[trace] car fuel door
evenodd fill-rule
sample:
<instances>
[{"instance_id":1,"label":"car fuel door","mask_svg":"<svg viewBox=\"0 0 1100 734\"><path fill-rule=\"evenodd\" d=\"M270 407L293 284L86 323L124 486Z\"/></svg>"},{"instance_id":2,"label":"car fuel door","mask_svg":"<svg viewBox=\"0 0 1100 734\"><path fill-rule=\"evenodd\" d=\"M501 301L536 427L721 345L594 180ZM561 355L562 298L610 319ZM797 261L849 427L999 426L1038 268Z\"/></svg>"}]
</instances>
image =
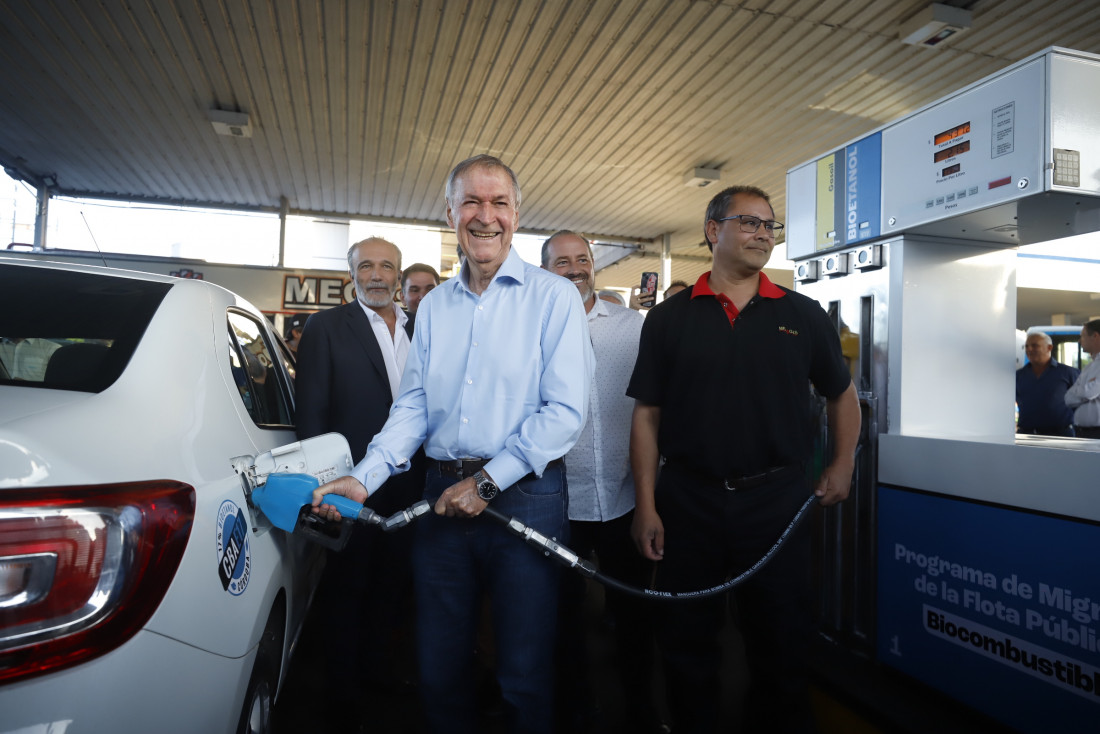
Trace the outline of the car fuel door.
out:
<instances>
[{"instance_id":1,"label":"car fuel door","mask_svg":"<svg viewBox=\"0 0 1100 734\"><path fill-rule=\"evenodd\" d=\"M343 435L333 432L278 447L256 456L243 456L232 459L233 468L241 478L254 534L267 533L273 525L286 527L289 523L271 522L287 512L297 513L303 506L310 504L313 487L347 475L354 466L347 441ZM261 495L256 490L265 486L273 474L294 475L302 480L297 482L280 482L280 487L285 487L280 496L268 496L259 502Z\"/></svg>"}]
</instances>

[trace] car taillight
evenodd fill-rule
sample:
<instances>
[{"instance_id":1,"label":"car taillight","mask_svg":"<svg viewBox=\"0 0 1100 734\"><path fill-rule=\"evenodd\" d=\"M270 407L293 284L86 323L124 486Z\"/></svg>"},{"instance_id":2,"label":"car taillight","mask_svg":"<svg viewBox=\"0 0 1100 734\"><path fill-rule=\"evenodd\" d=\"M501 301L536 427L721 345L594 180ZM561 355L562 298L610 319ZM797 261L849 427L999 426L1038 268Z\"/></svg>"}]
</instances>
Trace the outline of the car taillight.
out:
<instances>
[{"instance_id":1,"label":"car taillight","mask_svg":"<svg viewBox=\"0 0 1100 734\"><path fill-rule=\"evenodd\" d=\"M120 484L0 491L0 683L57 670L108 652L128 640L148 621L166 593L184 552L194 518L195 489L185 484L168 480Z\"/></svg>"}]
</instances>

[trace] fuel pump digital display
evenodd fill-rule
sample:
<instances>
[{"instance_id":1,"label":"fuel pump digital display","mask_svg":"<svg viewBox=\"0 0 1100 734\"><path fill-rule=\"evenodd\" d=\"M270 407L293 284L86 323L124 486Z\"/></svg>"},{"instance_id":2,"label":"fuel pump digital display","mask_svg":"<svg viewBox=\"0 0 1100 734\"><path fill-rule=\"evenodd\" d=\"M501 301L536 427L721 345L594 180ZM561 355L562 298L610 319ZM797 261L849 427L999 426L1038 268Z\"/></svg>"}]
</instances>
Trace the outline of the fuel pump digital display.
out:
<instances>
[{"instance_id":1,"label":"fuel pump digital display","mask_svg":"<svg viewBox=\"0 0 1100 734\"><path fill-rule=\"evenodd\" d=\"M934 144L939 145L954 139L962 135L969 133L971 129L971 124L969 121L952 128L944 131L934 136Z\"/></svg>"},{"instance_id":2,"label":"fuel pump digital display","mask_svg":"<svg viewBox=\"0 0 1100 734\"><path fill-rule=\"evenodd\" d=\"M961 171L961 164L957 163L942 170L942 177L946 177L952 174L957 173Z\"/></svg>"},{"instance_id":3,"label":"fuel pump digital display","mask_svg":"<svg viewBox=\"0 0 1100 734\"><path fill-rule=\"evenodd\" d=\"M970 151L970 140L965 140L954 145L936 152L934 155L934 162L938 163L949 158Z\"/></svg>"}]
</instances>

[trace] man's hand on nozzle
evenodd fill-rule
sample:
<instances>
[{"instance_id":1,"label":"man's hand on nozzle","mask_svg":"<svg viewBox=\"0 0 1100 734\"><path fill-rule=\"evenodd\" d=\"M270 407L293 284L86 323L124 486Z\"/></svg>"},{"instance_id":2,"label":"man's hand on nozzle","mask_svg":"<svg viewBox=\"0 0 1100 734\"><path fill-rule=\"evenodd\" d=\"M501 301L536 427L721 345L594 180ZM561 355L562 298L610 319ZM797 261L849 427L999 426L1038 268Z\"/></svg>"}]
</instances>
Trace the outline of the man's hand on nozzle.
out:
<instances>
[{"instance_id":1,"label":"man's hand on nozzle","mask_svg":"<svg viewBox=\"0 0 1100 734\"><path fill-rule=\"evenodd\" d=\"M341 516L334 506L323 504L323 496L330 494L338 494L361 504L366 501L368 495L366 489L358 480L351 476L344 476L322 485L313 491L312 500L312 512L328 520L340 520Z\"/></svg>"}]
</instances>

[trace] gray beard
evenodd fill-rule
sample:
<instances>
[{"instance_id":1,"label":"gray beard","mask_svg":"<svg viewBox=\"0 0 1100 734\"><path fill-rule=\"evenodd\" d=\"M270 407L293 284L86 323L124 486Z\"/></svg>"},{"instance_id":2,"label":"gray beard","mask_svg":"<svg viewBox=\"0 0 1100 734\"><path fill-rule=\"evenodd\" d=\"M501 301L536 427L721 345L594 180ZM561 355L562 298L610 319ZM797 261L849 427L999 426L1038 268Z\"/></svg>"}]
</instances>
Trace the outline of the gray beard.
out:
<instances>
[{"instance_id":1,"label":"gray beard","mask_svg":"<svg viewBox=\"0 0 1100 734\"><path fill-rule=\"evenodd\" d=\"M581 297L582 303L587 304L590 299L594 297L596 291L590 279L584 286L576 286Z\"/></svg>"},{"instance_id":2,"label":"gray beard","mask_svg":"<svg viewBox=\"0 0 1100 734\"><path fill-rule=\"evenodd\" d=\"M357 296L361 303L371 308L381 308L393 302L393 292L387 293L386 297L373 298L365 292L360 290L357 287Z\"/></svg>"}]
</instances>

